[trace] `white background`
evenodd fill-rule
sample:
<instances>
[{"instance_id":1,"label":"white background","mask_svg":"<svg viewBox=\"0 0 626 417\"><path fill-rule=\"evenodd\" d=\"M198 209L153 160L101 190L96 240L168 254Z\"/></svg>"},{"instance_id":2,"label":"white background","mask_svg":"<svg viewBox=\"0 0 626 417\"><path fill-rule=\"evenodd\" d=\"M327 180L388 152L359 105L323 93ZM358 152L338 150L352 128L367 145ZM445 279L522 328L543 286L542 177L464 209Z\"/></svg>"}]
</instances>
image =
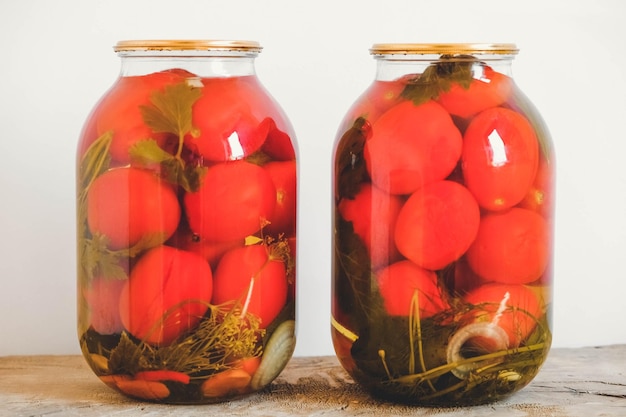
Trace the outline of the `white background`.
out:
<instances>
[{"instance_id":1,"label":"white background","mask_svg":"<svg viewBox=\"0 0 626 417\"><path fill-rule=\"evenodd\" d=\"M29 354L73 354L79 352L75 326L75 252L74 153L80 129L92 106L118 75L119 61L111 48L118 40L160 38L245 39L258 40L265 48L257 60L258 76L288 114L298 135L301 169L300 196L298 355L333 355L329 333L330 277L330 180L332 147L338 123L349 106L373 79L375 65L367 50L375 42L514 42L522 49L513 66L516 81L540 110L553 135L558 157L554 347L568 347L626 343L626 271L626 169L623 162L626 151L626 3L619 0L532 0L518 1L328 0L302 1L82 0L0 0L0 355Z\"/></svg>"}]
</instances>

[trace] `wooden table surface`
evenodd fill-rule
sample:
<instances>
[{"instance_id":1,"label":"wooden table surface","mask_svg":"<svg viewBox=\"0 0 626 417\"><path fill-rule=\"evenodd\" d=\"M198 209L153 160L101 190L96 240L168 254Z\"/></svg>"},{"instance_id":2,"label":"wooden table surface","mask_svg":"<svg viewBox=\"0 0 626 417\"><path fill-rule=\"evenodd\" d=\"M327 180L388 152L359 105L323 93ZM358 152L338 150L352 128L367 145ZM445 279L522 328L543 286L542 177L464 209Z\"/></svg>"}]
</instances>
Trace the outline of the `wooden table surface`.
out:
<instances>
[{"instance_id":1,"label":"wooden table surface","mask_svg":"<svg viewBox=\"0 0 626 417\"><path fill-rule=\"evenodd\" d=\"M461 408L420 408L381 402L371 398L357 386L339 365L335 357L294 357L281 375L263 391L238 400L212 405L178 406L161 405L130 400L105 386L86 365L81 356L14 356L0 357L0 416L52 416L56 417L129 416L169 416L176 417L199 416L379 416L479 416L483 417L498 416L550 416L563 417L626 416L626 344L575 349L553 349L538 376L527 387L506 400L487 405Z\"/></svg>"}]
</instances>

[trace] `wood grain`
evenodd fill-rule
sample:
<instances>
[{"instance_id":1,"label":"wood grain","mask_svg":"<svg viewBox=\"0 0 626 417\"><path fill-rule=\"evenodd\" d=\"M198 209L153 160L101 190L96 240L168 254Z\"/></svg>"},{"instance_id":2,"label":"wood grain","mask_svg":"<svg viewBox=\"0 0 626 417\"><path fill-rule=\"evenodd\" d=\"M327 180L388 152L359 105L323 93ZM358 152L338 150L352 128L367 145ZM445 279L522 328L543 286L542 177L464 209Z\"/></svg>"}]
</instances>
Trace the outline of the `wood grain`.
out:
<instances>
[{"instance_id":1,"label":"wood grain","mask_svg":"<svg viewBox=\"0 0 626 417\"><path fill-rule=\"evenodd\" d=\"M294 357L280 376L263 391L244 398L219 404L186 406L172 406L133 401L113 391L100 382L86 365L81 356L14 356L0 357L0 416L83 416L161 416L184 417L216 415L221 416L424 416L492 416L565 417L626 416L626 345L571 349L553 349L540 373L530 385L506 400L483 406L459 408L421 408L381 402L370 397L358 387L339 365L335 357Z\"/></svg>"}]
</instances>

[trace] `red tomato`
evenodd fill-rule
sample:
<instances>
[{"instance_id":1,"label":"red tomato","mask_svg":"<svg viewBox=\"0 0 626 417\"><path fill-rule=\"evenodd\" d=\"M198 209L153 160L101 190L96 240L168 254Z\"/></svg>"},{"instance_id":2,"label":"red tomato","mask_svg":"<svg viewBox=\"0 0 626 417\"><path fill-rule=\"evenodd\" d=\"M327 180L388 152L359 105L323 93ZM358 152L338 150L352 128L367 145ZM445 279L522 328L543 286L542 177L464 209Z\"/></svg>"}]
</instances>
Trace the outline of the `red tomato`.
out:
<instances>
[{"instance_id":1,"label":"red tomato","mask_svg":"<svg viewBox=\"0 0 626 417\"><path fill-rule=\"evenodd\" d=\"M542 307L535 293L525 286L517 285L487 284L475 289L466 295L465 301L476 306L479 310L472 310L470 320L477 322L491 322L499 326L507 333L509 340L508 348L518 347L530 334L535 328L538 320L542 314ZM488 352L493 350L489 347L493 342L486 340L474 340L475 344L482 346ZM500 316L495 318L502 305L504 307Z\"/></svg>"},{"instance_id":2,"label":"red tomato","mask_svg":"<svg viewBox=\"0 0 626 417\"><path fill-rule=\"evenodd\" d=\"M354 233L359 236L367 248L370 255L371 265L374 269L391 264L399 259L400 255L395 244L395 226L398 215L403 204L403 200L398 196L391 195L370 184L363 184L354 199L343 198L338 205L338 209L342 218L352 223Z\"/></svg>"},{"instance_id":3,"label":"red tomato","mask_svg":"<svg viewBox=\"0 0 626 417\"><path fill-rule=\"evenodd\" d=\"M245 312L253 314L261 319L260 327L265 328L275 319L285 305L287 298L287 281L285 265L281 259L273 259L267 245L253 245L231 250L223 256L215 272L213 297L212 302L216 305L236 301Z\"/></svg>"},{"instance_id":4,"label":"red tomato","mask_svg":"<svg viewBox=\"0 0 626 417\"><path fill-rule=\"evenodd\" d=\"M262 123L269 123L269 129L267 137L262 147L262 151L266 153L272 160L286 161L295 159L296 155L295 144L288 133L279 129L274 120L270 118L266 118Z\"/></svg>"},{"instance_id":5,"label":"red tomato","mask_svg":"<svg viewBox=\"0 0 626 417\"><path fill-rule=\"evenodd\" d=\"M545 270L549 261L551 248L550 239L550 232L547 222L538 214L530 210L518 208L513 208L505 212L489 214L482 218L475 241L467 252L467 260L470 266L475 272L486 280L509 284L523 284L532 282L539 278Z\"/></svg>"},{"instance_id":6,"label":"red tomato","mask_svg":"<svg viewBox=\"0 0 626 417\"><path fill-rule=\"evenodd\" d=\"M377 283L387 311L392 316L408 316L412 314L411 306L413 297L417 297L415 306L419 305L419 315L421 319L430 317L444 310L448 307L437 284L437 277L435 272L420 267L409 261L400 261L383 269L377 273Z\"/></svg>"},{"instance_id":7,"label":"red tomato","mask_svg":"<svg viewBox=\"0 0 626 417\"><path fill-rule=\"evenodd\" d=\"M295 136L292 125L280 106L262 85L256 77L242 77L241 82L245 85L246 99L249 104L253 116L262 121L261 123L268 126L267 138L260 149L272 159L281 161L292 160L296 157L296 143L292 140Z\"/></svg>"},{"instance_id":8,"label":"red tomato","mask_svg":"<svg viewBox=\"0 0 626 417\"><path fill-rule=\"evenodd\" d=\"M209 168L198 191L185 193L184 204L189 224L192 231L208 241L217 241L221 242L242 239L259 231L273 213L276 203L276 189L268 171L259 166L243 161L235 161L217 164Z\"/></svg>"},{"instance_id":9,"label":"red tomato","mask_svg":"<svg viewBox=\"0 0 626 417\"><path fill-rule=\"evenodd\" d=\"M444 179L452 172L461 155L462 137L450 116L440 105L431 100L416 107L411 101L404 101L390 109L374 122L371 136L364 146L364 157L372 182L380 188L393 194L408 194L431 182Z\"/></svg>"},{"instance_id":10,"label":"red tomato","mask_svg":"<svg viewBox=\"0 0 626 417\"><path fill-rule=\"evenodd\" d=\"M257 77L245 76L247 77L239 77L239 88L246 93L246 99L250 105L250 109L254 117L260 120L268 119L275 122L276 128L288 133L292 136L292 127L290 123L282 109L261 83Z\"/></svg>"},{"instance_id":11,"label":"red tomato","mask_svg":"<svg viewBox=\"0 0 626 417\"><path fill-rule=\"evenodd\" d=\"M476 235L480 219L480 213L477 203L469 191L460 184L450 181L437 181L427 185L410 196L399 213L395 229L395 240L398 250L408 259L425 268L433 270L440 269L461 257L470 246Z\"/></svg>"},{"instance_id":12,"label":"red tomato","mask_svg":"<svg viewBox=\"0 0 626 417\"><path fill-rule=\"evenodd\" d=\"M551 161L541 158L538 167L536 176L528 192L518 207L526 208L535 211L543 216L546 220L551 221L554 212L555 172L555 167L554 160Z\"/></svg>"},{"instance_id":13,"label":"red tomato","mask_svg":"<svg viewBox=\"0 0 626 417\"><path fill-rule=\"evenodd\" d=\"M476 65L474 68L474 78L467 89L457 83L453 83L449 91L440 93L437 100L447 111L456 116L467 118L489 108L499 106L508 100L511 95L513 87L513 80L509 77L492 69L492 68L486 65Z\"/></svg>"},{"instance_id":14,"label":"red tomato","mask_svg":"<svg viewBox=\"0 0 626 417\"><path fill-rule=\"evenodd\" d=\"M250 102L251 96L258 93L245 82L244 77L231 77L227 78L208 78L203 80L203 94L194 104L192 112L192 124L199 132L197 137L187 137L186 142L189 147L196 150L206 160L220 162L245 158L259 149L267 137L270 126L269 122L255 116Z\"/></svg>"},{"instance_id":15,"label":"red tomato","mask_svg":"<svg viewBox=\"0 0 626 417\"><path fill-rule=\"evenodd\" d=\"M159 239L154 239L155 236L161 235L160 243L168 239L175 231L179 222L181 214L177 196L169 184L164 183L153 172L135 168L117 168L108 171L97 177L89 189L87 197L87 218L89 227L92 233L99 233L108 237L110 249L118 249L131 247L143 238L147 238L158 243Z\"/></svg>"},{"instance_id":16,"label":"red tomato","mask_svg":"<svg viewBox=\"0 0 626 417\"><path fill-rule=\"evenodd\" d=\"M125 280L109 279L100 277L96 277L90 282L89 286L83 289L83 295L86 301L89 310L91 327L97 332L104 335L119 333L123 328L118 307L121 292L125 284Z\"/></svg>"},{"instance_id":17,"label":"red tomato","mask_svg":"<svg viewBox=\"0 0 626 417\"><path fill-rule=\"evenodd\" d=\"M273 213L268 219L270 223L266 228L266 232L277 237L282 233L285 237L294 236L296 229L296 213L297 191L297 169L295 160L289 161L278 161L266 163L263 167L272 179L276 190L276 204Z\"/></svg>"},{"instance_id":18,"label":"red tomato","mask_svg":"<svg viewBox=\"0 0 626 417\"><path fill-rule=\"evenodd\" d=\"M180 225L174 234L166 243L167 245L198 254L207 260L212 268L216 268L221 256L231 249L244 246L245 242L243 238L230 241L218 242L209 241L194 233L186 225Z\"/></svg>"},{"instance_id":19,"label":"red tomato","mask_svg":"<svg viewBox=\"0 0 626 417\"><path fill-rule=\"evenodd\" d=\"M401 94L406 84L406 79L411 76L406 76L399 79L391 81L374 81L368 88L355 102L348 111L344 119L345 127L340 129L341 132L347 130L354 122L357 118L362 117L366 118L371 124L382 114L401 99Z\"/></svg>"},{"instance_id":20,"label":"red tomato","mask_svg":"<svg viewBox=\"0 0 626 417\"><path fill-rule=\"evenodd\" d=\"M154 92L163 90L167 86L182 82L193 74L183 70L170 70L141 76L121 77L97 105L94 112L97 133L98 137L108 131L113 131L113 137L110 150L111 157L122 164L126 164L130 162L129 148L138 141L151 138L157 140L162 147L169 136L162 133L156 134L144 123L140 107L150 105L151 96Z\"/></svg>"},{"instance_id":21,"label":"red tomato","mask_svg":"<svg viewBox=\"0 0 626 417\"><path fill-rule=\"evenodd\" d=\"M464 135L462 162L463 173L466 185L474 195L481 207L494 211L507 209L519 203L528 192L535 177L538 163L538 141L534 129L525 117L514 111L500 107L488 109L479 114L471 121Z\"/></svg>"},{"instance_id":22,"label":"red tomato","mask_svg":"<svg viewBox=\"0 0 626 417\"><path fill-rule=\"evenodd\" d=\"M193 253L166 246L159 246L143 254L131 271L129 279L122 291L119 306L121 319L127 330L137 338L154 345L168 345L195 327L207 310L211 299L213 286L211 269L205 259Z\"/></svg>"}]
</instances>

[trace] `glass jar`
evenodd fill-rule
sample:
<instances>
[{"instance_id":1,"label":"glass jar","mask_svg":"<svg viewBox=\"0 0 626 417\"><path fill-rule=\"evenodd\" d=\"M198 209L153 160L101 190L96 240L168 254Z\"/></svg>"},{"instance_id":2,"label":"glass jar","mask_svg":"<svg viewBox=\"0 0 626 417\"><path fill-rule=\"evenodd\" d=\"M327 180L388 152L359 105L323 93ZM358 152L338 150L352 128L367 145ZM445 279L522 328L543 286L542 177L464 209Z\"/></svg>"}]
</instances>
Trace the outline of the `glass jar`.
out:
<instances>
[{"instance_id":1,"label":"glass jar","mask_svg":"<svg viewBox=\"0 0 626 417\"><path fill-rule=\"evenodd\" d=\"M332 335L336 355L350 375L375 396L399 402L445 406L472 405L498 400L530 383L547 356L551 342L551 308L555 158L550 136L537 110L513 82L511 64L518 51L514 44L375 44L370 51L377 61L376 79L351 107L341 123L335 143L334 168Z\"/></svg>"},{"instance_id":2,"label":"glass jar","mask_svg":"<svg viewBox=\"0 0 626 417\"><path fill-rule=\"evenodd\" d=\"M78 331L81 349L90 367L107 385L131 397L155 402L188 404L217 402L263 389L281 372L293 353L295 342L295 276L297 167L294 129L282 110L261 84L255 72L255 60L262 47L255 41L166 41L121 41L114 48L121 60L121 74L88 116L77 147Z\"/></svg>"}]
</instances>

